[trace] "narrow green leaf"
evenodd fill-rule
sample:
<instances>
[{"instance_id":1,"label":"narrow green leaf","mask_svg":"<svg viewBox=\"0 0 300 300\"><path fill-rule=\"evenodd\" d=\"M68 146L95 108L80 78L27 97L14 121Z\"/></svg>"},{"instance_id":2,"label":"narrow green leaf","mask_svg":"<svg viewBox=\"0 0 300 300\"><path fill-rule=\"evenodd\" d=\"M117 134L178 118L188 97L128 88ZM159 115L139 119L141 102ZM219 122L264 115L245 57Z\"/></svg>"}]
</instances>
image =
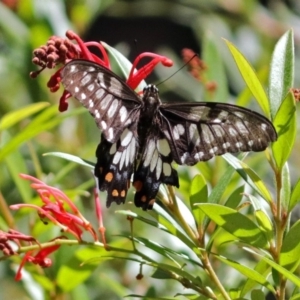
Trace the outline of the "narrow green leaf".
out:
<instances>
[{"instance_id":1,"label":"narrow green leaf","mask_svg":"<svg viewBox=\"0 0 300 300\"><path fill-rule=\"evenodd\" d=\"M198 223L199 224L201 224L203 220L204 216L203 212L199 209L199 207L194 205L194 204L199 203L206 203L208 198L208 193L207 184L202 174L197 174L193 179L191 183L190 190L190 204L194 217Z\"/></svg>"},{"instance_id":2,"label":"narrow green leaf","mask_svg":"<svg viewBox=\"0 0 300 300\"><path fill-rule=\"evenodd\" d=\"M269 276L270 272L270 267L265 261L261 260L259 260L254 268L254 270L260 274L265 278L266 278ZM257 283L255 280L248 278L244 285L242 286L241 290L241 294L240 294L242 297L246 295L249 291L253 290L256 285L257 287Z\"/></svg>"},{"instance_id":3,"label":"narrow green leaf","mask_svg":"<svg viewBox=\"0 0 300 300\"><path fill-rule=\"evenodd\" d=\"M193 244L191 240L186 237L180 230L178 227L177 229L175 225L165 218L161 216L159 216L159 222L147 219L133 212L129 211L127 211L120 210L115 212L118 213L125 215L130 216L143 222L159 229L177 237L190 248L194 250L195 245Z\"/></svg>"},{"instance_id":4,"label":"narrow green leaf","mask_svg":"<svg viewBox=\"0 0 300 300\"><path fill-rule=\"evenodd\" d=\"M256 252L252 249L248 248L245 247L244 249L249 252L256 255L262 260L263 260L273 268L276 270L292 282L299 287L300 287L300 278L292 273L288 270L275 262L272 260Z\"/></svg>"},{"instance_id":5,"label":"narrow green leaf","mask_svg":"<svg viewBox=\"0 0 300 300\"><path fill-rule=\"evenodd\" d=\"M289 157L291 152L294 145L296 134L296 109L293 95L289 92L286 97L281 104L274 119L274 124L276 131L278 135L278 140L272 144L272 148L275 160L277 167L281 170Z\"/></svg>"},{"instance_id":6,"label":"narrow green leaf","mask_svg":"<svg viewBox=\"0 0 300 300\"><path fill-rule=\"evenodd\" d=\"M290 89L293 85L294 77L294 44L293 31L289 30L283 35L277 43L273 52L271 64L270 68L269 87L268 89L269 93L269 97L271 105L271 115L273 119L282 103L283 99L285 99Z\"/></svg>"},{"instance_id":7,"label":"narrow green leaf","mask_svg":"<svg viewBox=\"0 0 300 300\"><path fill-rule=\"evenodd\" d=\"M232 267L238 271L249 279L253 280L260 284L264 286L268 289L273 292L275 292L275 290L273 286L267 281L265 277L255 270L239 263L222 256L216 255L214 255L215 257L224 263Z\"/></svg>"},{"instance_id":8,"label":"narrow green leaf","mask_svg":"<svg viewBox=\"0 0 300 300\"><path fill-rule=\"evenodd\" d=\"M69 154L61 152L51 152L43 154L43 156L52 156L62 158L69 161L74 162L83 166L90 167L88 168L94 169L94 164L86 160L82 159L79 157Z\"/></svg>"},{"instance_id":9,"label":"narrow green leaf","mask_svg":"<svg viewBox=\"0 0 300 300\"><path fill-rule=\"evenodd\" d=\"M201 210L213 221L227 231L242 241L248 244L252 245L256 247L264 248L269 244L264 234L255 223L245 216L235 210L221 205L213 204L198 204Z\"/></svg>"},{"instance_id":10,"label":"narrow green leaf","mask_svg":"<svg viewBox=\"0 0 300 300\"><path fill-rule=\"evenodd\" d=\"M6 114L1 118L0 123L0 131L6 129L7 129L14 125L20 121L34 114L48 106L49 106L49 103L44 102L40 102L38 103L32 104L25 107Z\"/></svg>"},{"instance_id":11,"label":"narrow green leaf","mask_svg":"<svg viewBox=\"0 0 300 300\"><path fill-rule=\"evenodd\" d=\"M298 220L291 228L287 234L286 235L283 242L280 255L280 265L288 270L292 272L297 268L300 262L300 242L299 244L300 236L300 220Z\"/></svg>"},{"instance_id":12,"label":"narrow green leaf","mask_svg":"<svg viewBox=\"0 0 300 300\"><path fill-rule=\"evenodd\" d=\"M243 197L243 195L242 195L244 191L244 186L240 186L231 194L225 204L227 207L235 209L240 203Z\"/></svg>"},{"instance_id":13,"label":"narrow green leaf","mask_svg":"<svg viewBox=\"0 0 300 300\"><path fill-rule=\"evenodd\" d=\"M217 87L213 93L207 92L207 98L213 101L220 101L220 99L228 99L228 84L223 61L221 55L220 56L219 38L216 38L211 31L205 33L203 41L203 49L202 53L203 59L208 66L208 68L206 71L206 80L215 82Z\"/></svg>"},{"instance_id":14,"label":"narrow green leaf","mask_svg":"<svg viewBox=\"0 0 300 300\"><path fill-rule=\"evenodd\" d=\"M280 191L281 203L282 206L285 211L287 211L289 207L289 203L291 194L291 186L289 168L287 161L282 168L281 177L282 177L281 182L282 186Z\"/></svg>"},{"instance_id":15,"label":"narrow green leaf","mask_svg":"<svg viewBox=\"0 0 300 300\"><path fill-rule=\"evenodd\" d=\"M262 109L265 115L268 116L270 115L270 111L268 98L263 87L256 74L254 70L250 64L240 51L231 43L229 41L225 40L226 43L233 56L233 57L244 80L255 98Z\"/></svg>"},{"instance_id":16,"label":"narrow green leaf","mask_svg":"<svg viewBox=\"0 0 300 300\"><path fill-rule=\"evenodd\" d=\"M272 198L268 190L261 179L260 178L248 165L237 158L231 154L227 153L222 156L232 167L236 169L236 170L245 181L264 198L267 202L271 203L272 202Z\"/></svg>"},{"instance_id":17,"label":"narrow green leaf","mask_svg":"<svg viewBox=\"0 0 300 300\"><path fill-rule=\"evenodd\" d=\"M298 180L292 191L291 199L289 205L289 211L292 211L295 206L299 203L300 199L300 179L298 179Z\"/></svg>"}]
</instances>

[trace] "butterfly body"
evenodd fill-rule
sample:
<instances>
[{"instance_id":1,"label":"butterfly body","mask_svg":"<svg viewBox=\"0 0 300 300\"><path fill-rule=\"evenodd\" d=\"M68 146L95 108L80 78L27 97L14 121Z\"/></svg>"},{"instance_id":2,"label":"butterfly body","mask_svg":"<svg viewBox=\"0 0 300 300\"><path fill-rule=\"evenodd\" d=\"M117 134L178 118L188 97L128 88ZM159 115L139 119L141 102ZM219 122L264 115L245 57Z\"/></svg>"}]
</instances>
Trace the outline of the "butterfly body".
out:
<instances>
[{"instance_id":1,"label":"butterfly body","mask_svg":"<svg viewBox=\"0 0 300 300\"><path fill-rule=\"evenodd\" d=\"M142 96L138 95L118 76L103 66L85 60L74 60L65 66L62 72L62 82L69 93L83 104L94 117L97 124L101 131L101 141L96 151L97 161L95 168L95 174L99 181L100 190L107 191L107 207L113 202L124 203L130 183L130 179L133 173L133 185L136 189L135 198L135 205L146 210L152 207L161 182L179 187L177 171L170 165L174 161L181 165L193 165L200 161L206 161L217 155L221 155L228 152L233 153L244 151L263 151L269 143L276 140L277 136L275 129L269 120L259 114L244 108L224 103L209 103L203 102L174 104L162 103L159 97L158 90L154 85L150 85L145 88Z\"/></svg>"}]
</instances>

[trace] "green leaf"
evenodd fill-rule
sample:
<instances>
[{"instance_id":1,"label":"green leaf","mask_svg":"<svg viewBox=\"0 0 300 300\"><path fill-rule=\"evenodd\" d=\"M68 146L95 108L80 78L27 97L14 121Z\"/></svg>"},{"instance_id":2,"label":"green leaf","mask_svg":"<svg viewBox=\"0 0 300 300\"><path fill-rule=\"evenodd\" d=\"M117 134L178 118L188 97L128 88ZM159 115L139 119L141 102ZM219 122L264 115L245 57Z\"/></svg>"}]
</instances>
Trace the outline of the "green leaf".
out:
<instances>
[{"instance_id":1,"label":"green leaf","mask_svg":"<svg viewBox=\"0 0 300 300\"><path fill-rule=\"evenodd\" d=\"M265 296L263 292L260 290L256 290L258 289L254 290L251 293L251 300L265 300ZM275 293L275 290L272 292Z\"/></svg>"},{"instance_id":2,"label":"green leaf","mask_svg":"<svg viewBox=\"0 0 300 300\"><path fill-rule=\"evenodd\" d=\"M225 41L228 47L231 52L241 74L248 87L257 101L266 116L270 115L269 101L264 89L255 72L251 65L249 63L243 55L233 44L226 40Z\"/></svg>"},{"instance_id":3,"label":"green leaf","mask_svg":"<svg viewBox=\"0 0 300 300\"><path fill-rule=\"evenodd\" d=\"M296 109L294 99L292 93L288 93L286 97L281 104L276 115L274 119L274 126L278 135L278 140L272 144L272 148L274 157L277 167L281 170L289 157L291 152L294 145L296 134Z\"/></svg>"},{"instance_id":4,"label":"green leaf","mask_svg":"<svg viewBox=\"0 0 300 300\"><path fill-rule=\"evenodd\" d=\"M245 216L235 210L221 205L213 204L198 204L201 210L213 221L227 231L236 237L241 241L259 248L264 248L269 244L264 234L255 223Z\"/></svg>"},{"instance_id":5,"label":"green leaf","mask_svg":"<svg viewBox=\"0 0 300 300\"><path fill-rule=\"evenodd\" d=\"M265 261L261 260L259 260L254 268L254 270L260 274L265 278L266 278L269 276L270 272L270 267ZM241 289L241 294L240 294L242 297L246 295L249 291L253 290L256 285L257 287L257 281L249 278L247 280Z\"/></svg>"},{"instance_id":6,"label":"green leaf","mask_svg":"<svg viewBox=\"0 0 300 300\"><path fill-rule=\"evenodd\" d=\"M284 34L277 43L273 52L271 64L270 68L269 87L268 89L269 93L269 97L271 105L271 115L273 119L282 103L283 99L285 99L290 89L293 85L294 75L294 43L293 32L294 31L290 30Z\"/></svg>"},{"instance_id":7,"label":"green leaf","mask_svg":"<svg viewBox=\"0 0 300 300\"><path fill-rule=\"evenodd\" d=\"M245 186L240 186L233 192L232 193L229 197L227 201L225 202L225 206L235 209L240 203L243 197L244 187Z\"/></svg>"},{"instance_id":8,"label":"green leaf","mask_svg":"<svg viewBox=\"0 0 300 300\"><path fill-rule=\"evenodd\" d=\"M219 42L219 37L217 37L210 31L205 34L203 41L203 47L202 56L205 63L209 66L205 73L206 80L215 82L217 86L216 90L212 93L207 91L207 98L213 101L220 101L220 99L228 99L228 86L227 77L225 73L224 65L223 60L220 54L220 48L218 44Z\"/></svg>"},{"instance_id":9,"label":"green leaf","mask_svg":"<svg viewBox=\"0 0 300 300\"><path fill-rule=\"evenodd\" d=\"M88 168L94 169L94 164L86 160L82 159L79 157L69 154L61 152L51 152L43 154L43 156L52 156L62 158L69 161L74 162L83 166L90 167Z\"/></svg>"},{"instance_id":10,"label":"green leaf","mask_svg":"<svg viewBox=\"0 0 300 300\"><path fill-rule=\"evenodd\" d=\"M273 292L275 292L275 290L273 286L267 281L265 277L258 272L253 269L234 261L219 255L214 255L215 257L224 263L230 266L238 271L249 279L253 280L260 284L264 286L268 289Z\"/></svg>"},{"instance_id":11,"label":"green leaf","mask_svg":"<svg viewBox=\"0 0 300 300\"><path fill-rule=\"evenodd\" d=\"M203 220L204 216L203 212L199 209L199 207L194 205L194 204L199 203L206 203L208 198L208 193L207 184L202 174L197 174L193 179L191 183L190 190L190 204L194 217L198 223L199 224L201 224Z\"/></svg>"},{"instance_id":12,"label":"green leaf","mask_svg":"<svg viewBox=\"0 0 300 300\"><path fill-rule=\"evenodd\" d=\"M295 206L299 203L300 199L300 179L298 179L298 180L292 191L291 199L289 205L289 211L292 211Z\"/></svg>"},{"instance_id":13,"label":"green leaf","mask_svg":"<svg viewBox=\"0 0 300 300\"><path fill-rule=\"evenodd\" d=\"M0 123L0 131L6 129L7 129L14 125L20 121L34 114L48 106L49 106L49 103L43 102L39 102L41 103L37 103L29 105L25 107L6 114L1 118Z\"/></svg>"},{"instance_id":14,"label":"green leaf","mask_svg":"<svg viewBox=\"0 0 300 300\"><path fill-rule=\"evenodd\" d=\"M87 264L81 265L82 261L81 261L73 255L72 259L70 259L68 263L61 266L58 272L56 280L57 285L59 286L61 290L65 292L69 292L70 291L90 277L92 272L96 269L98 265Z\"/></svg>"},{"instance_id":15,"label":"green leaf","mask_svg":"<svg viewBox=\"0 0 300 300\"><path fill-rule=\"evenodd\" d=\"M286 211L287 211L289 207L289 203L291 194L291 186L289 168L288 163L286 162L283 167L281 174L281 189L280 191L281 205L285 212Z\"/></svg>"},{"instance_id":16,"label":"green leaf","mask_svg":"<svg viewBox=\"0 0 300 300\"><path fill-rule=\"evenodd\" d=\"M245 247L244 249L253 254L257 255L260 259L265 261L268 264L274 269L276 270L292 282L299 287L300 287L300 278L292 273L288 270L275 262L272 260L256 252L252 249L247 248Z\"/></svg>"},{"instance_id":17,"label":"green leaf","mask_svg":"<svg viewBox=\"0 0 300 300\"><path fill-rule=\"evenodd\" d=\"M279 261L281 266L292 272L297 268L300 262L300 242L299 244L300 236L300 220L298 220L291 228L284 238L281 250L280 257Z\"/></svg>"},{"instance_id":18,"label":"green leaf","mask_svg":"<svg viewBox=\"0 0 300 300\"><path fill-rule=\"evenodd\" d=\"M268 190L261 179L259 177L248 165L232 155L233 154L227 153L222 156L222 157L227 160L227 161L232 167L236 169L236 170L245 181L264 198L268 203L272 203L272 198Z\"/></svg>"}]
</instances>

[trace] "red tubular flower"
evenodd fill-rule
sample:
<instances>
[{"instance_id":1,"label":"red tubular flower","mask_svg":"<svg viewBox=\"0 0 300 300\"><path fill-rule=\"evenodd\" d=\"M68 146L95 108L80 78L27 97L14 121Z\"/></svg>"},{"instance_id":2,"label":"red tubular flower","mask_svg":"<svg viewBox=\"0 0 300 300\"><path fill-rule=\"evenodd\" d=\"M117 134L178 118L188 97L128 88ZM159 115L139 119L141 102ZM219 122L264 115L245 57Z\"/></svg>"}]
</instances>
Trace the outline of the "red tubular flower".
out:
<instances>
[{"instance_id":1,"label":"red tubular flower","mask_svg":"<svg viewBox=\"0 0 300 300\"><path fill-rule=\"evenodd\" d=\"M26 262L29 262L34 264L39 265L43 268L46 268L51 266L52 265L52 261L48 256L55 251L61 246L59 245L54 245L52 246L46 247L38 251L36 255L32 256L33 251L28 251L24 256L16 274L15 279L17 281L21 280L22 276L21 272Z\"/></svg>"},{"instance_id":2,"label":"red tubular flower","mask_svg":"<svg viewBox=\"0 0 300 300\"><path fill-rule=\"evenodd\" d=\"M90 233L95 241L98 241L95 231L90 223L85 219L77 208L71 200L62 192L56 188L47 185L38 179L28 175L24 174L19 175L24 179L30 180L33 182L30 187L35 188L41 199L44 204L40 207L36 205L30 204L21 204L11 205L10 208L15 210L24 207L28 207L36 209L41 219L46 219L61 227L63 230L68 232L72 234L80 241L84 230L90 232ZM64 204L66 204L71 208L72 213L65 211Z\"/></svg>"},{"instance_id":3,"label":"red tubular flower","mask_svg":"<svg viewBox=\"0 0 300 300\"><path fill-rule=\"evenodd\" d=\"M32 73L29 75L33 78L37 77L45 68L53 68L60 64L64 65L74 59L84 59L101 65L109 69L110 67L108 56L102 44L95 42L83 42L78 35L69 30L66 34L67 39L53 36L49 39L46 45L40 47L33 52L34 56L32 60L33 63L41 67L41 69ZM126 82L132 89L136 89L140 82L148 76L153 70L157 64L161 62L165 66L169 67L173 65L173 61L168 58L154 53L146 52L139 55L135 60ZM55 92L60 88L62 66L52 75L47 85L51 92ZM67 110L68 106L67 100L71 95L66 91L64 91L60 99L59 109L61 112ZM136 67L140 61L140 60L145 57L151 58L151 61L137 71ZM102 56L101 58L91 52L88 47L95 47L99 49ZM77 44L72 43L71 40L75 40Z\"/></svg>"}]
</instances>

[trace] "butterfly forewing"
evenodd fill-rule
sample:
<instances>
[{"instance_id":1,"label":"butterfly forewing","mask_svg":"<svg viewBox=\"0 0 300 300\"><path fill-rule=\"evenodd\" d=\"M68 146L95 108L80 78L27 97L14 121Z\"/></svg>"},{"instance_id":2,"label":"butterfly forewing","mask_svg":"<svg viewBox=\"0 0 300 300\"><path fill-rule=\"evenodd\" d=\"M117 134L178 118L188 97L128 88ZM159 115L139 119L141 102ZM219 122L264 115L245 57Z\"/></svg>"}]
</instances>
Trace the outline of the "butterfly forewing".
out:
<instances>
[{"instance_id":1,"label":"butterfly forewing","mask_svg":"<svg viewBox=\"0 0 300 300\"><path fill-rule=\"evenodd\" d=\"M228 152L233 153L244 151L261 151L265 149L271 141L276 140L276 133L273 126L268 119L250 110L229 104L219 103L193 103L191 104L163 104L160 109L161 115L162 131L170 143L174 160L179 164L183 164L192 165L200 161L206 161L217 155L221 155Z\"/></svg>"},{"instance_id":2,"label":"butterfly forewing","mask_svg":"<svg viewBox=\"0 0 300 300\"><path fill-rule=\"evenodd\" d=\"M106 68L97 64L82 60L74 60L65 66L61 74L62 78L62 82L66 90L86 107L95 119L96 123L103 133L106 140L110 142L116 142L125 128L133 123L137 123L139 118L140 108L142 103L140 98L123 80Z\"/></svg>"}]
</instances>

